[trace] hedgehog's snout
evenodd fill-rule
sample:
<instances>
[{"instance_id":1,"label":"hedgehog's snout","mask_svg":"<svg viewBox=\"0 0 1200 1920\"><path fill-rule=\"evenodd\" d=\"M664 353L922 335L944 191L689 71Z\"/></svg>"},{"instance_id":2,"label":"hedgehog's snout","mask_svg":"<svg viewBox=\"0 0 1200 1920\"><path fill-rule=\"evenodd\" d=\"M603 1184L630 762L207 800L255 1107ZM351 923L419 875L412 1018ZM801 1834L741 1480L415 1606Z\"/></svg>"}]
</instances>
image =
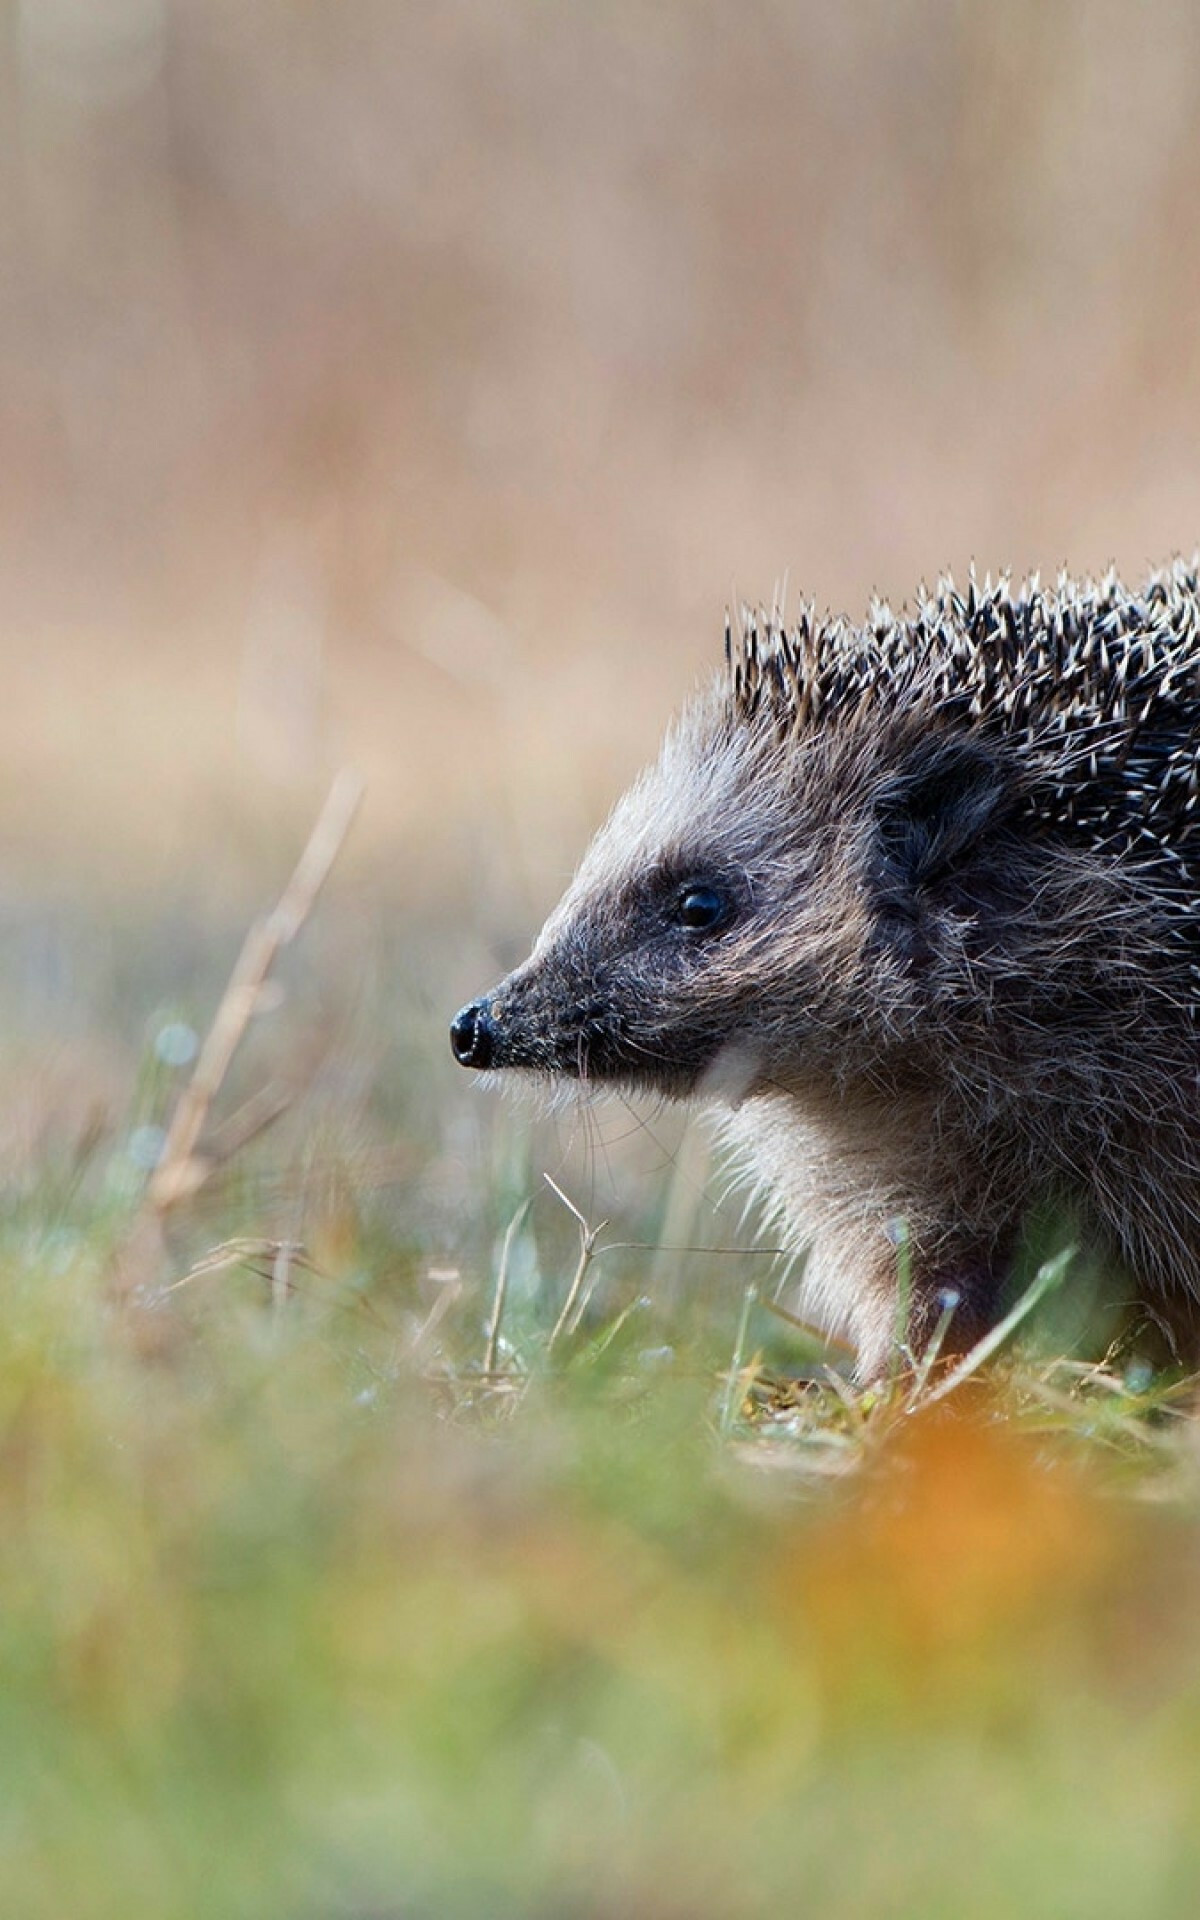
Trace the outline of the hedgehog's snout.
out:
<instances>
[{"instance_id":1,"label":"hedgehog's snout","mask_svg":"<svg viewBox=\"0 0 1200 1920\"><path fill-rule=\"evenodd\" d=\"M484 996L468 1004L457 1013L450 1026L450 1044L455 1057L461 1066L482 1070L489 1068L494 1063L496 1036L488 997Z\"/></svg>"},{"instance_id":2,"label":"hedgehog's snout","mask_svg":"<svg viewBox=\"0 0 1200 1920\"><path fill-rule=\"evenodd\" d=\"M607 1004L592 981L586 994L579 981L557 966L535 965L529 962L457 1013L450 1025L450 1047L459 1064L476 1070L523 1069L572 1073L580 1068L586 1050L584 1043L589 1027L594 1027Z\"/></svg>"},{"instance_id":3,"label":"hedgehog's snout","mask_svg":"<svg viewBox=\"0 0 1200 1920\"><path fill-rule=\"evenodd\" d=\"M465 1067L479 1070L542 1067L548 1064L547 1027L553 1024L556 1010L548 1001L544 981L526 966L460 1010L450 1025L450 1044L456 1060Z\"/></svg>"}]
</instances>

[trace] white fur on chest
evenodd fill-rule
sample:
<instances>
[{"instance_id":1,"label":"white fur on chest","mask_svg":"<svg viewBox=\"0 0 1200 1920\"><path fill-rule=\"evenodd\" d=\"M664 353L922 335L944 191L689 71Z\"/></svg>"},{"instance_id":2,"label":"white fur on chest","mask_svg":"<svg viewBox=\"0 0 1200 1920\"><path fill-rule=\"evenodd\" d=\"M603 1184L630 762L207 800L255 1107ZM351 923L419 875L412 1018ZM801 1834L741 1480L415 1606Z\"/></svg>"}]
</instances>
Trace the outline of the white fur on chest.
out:
<instances>
[{"instance_id":1,"label":"white fur on chest","mask_svg":"<svg viewBox=\"0 0 1200 1920\"><path fill-rule=\"evenodd\" d=\"M849 1338L864 1356L885 1354L895 1331L898 1273L895 1222L905 1214L905 1193L881 1170L877 1141L847 1139L782 1095L752 1098L722 1120L721 1133L731 1149L735 1166L757 1196L769 1229L779 1235L781 1244L805 1256L800 1286L804 1312L829 1333Z\"/></svg>"}]
</instances>

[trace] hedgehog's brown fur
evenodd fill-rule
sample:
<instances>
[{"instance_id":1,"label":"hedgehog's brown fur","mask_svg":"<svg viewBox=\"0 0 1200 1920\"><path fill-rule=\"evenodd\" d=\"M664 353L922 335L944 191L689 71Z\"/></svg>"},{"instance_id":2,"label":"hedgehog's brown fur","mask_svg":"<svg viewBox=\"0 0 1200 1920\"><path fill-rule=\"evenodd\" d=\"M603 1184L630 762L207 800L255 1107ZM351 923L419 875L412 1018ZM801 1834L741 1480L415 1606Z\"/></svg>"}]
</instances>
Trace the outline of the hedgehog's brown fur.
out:
<instances>
[{"instance_id":1,"label":"hedgehog's brown fur","mask_svg":"<svg viewBox=\"0 0 1200 1920\"><path fill-rule=\"evenodd\" d=\"M814 1312L856 1342L865 1375L885 1365L897 1319L897 1222L905 1223L911 1266L913 1343L923 1341L953 1289L960 1342L994 1320L1022 1233L1032 1215L1065 1210L1111 1274L1190 1340L1200 1328L1200 759L1200 587L1195 566L1179 563L1132 593L1116 581L940 586L902 618L877 605L864 625L747 616L727 643L730 668L669 735L659 762L620 802L524 965L455 1022L455 1050L468 1065L512 1066L686 1096L710 1092L733 1103L730 1131L771 1200L789 1244L809 1250L805 1280Z\"/></svg>"}]
</instances>

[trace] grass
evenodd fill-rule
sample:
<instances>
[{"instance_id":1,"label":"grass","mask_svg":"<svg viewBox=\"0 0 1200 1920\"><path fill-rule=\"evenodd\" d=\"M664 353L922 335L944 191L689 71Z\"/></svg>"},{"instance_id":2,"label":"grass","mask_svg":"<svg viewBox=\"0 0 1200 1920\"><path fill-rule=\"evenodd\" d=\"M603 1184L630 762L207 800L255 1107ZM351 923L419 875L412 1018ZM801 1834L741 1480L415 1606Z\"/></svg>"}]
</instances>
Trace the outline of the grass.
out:
<instances>
[{"instance_id":1,"label":"grass","mask_svg":"<svg viewBox=\"0 0 1200 1920\"><path fill-rule=\"evenodd\" d=\"M386 914L366 925L343 897L262 970L288 997L241 1023L186 1147L194 1178L166 1180L173 1131L238 943L232 929L198 959L194 940L128 926L97 960L94 928L60 933L67 953L93 956L87 994L45 1017L40 1057L66 1047L56 1079L11 1055L8 1108L28 1115L9 1147L0 1243L0 1906L5 1916L409 1920L435 1915L725 1920L781 1910L883 1916L1191 1914L1200 1862L1199 1466L1190 1383L1047 1346L1045 1311L1069 1274L1064 1259L1042 1266L1001 1349L964 1371L930 1353L905 1357L883 1389L860 1392L772 1291L772 1265L708 1206L702 1146L611 1114L571 1152L572 1122L542 1123L457 1078L442 1054L449 947L397 955Z\"/></svg>"}]
</instances>

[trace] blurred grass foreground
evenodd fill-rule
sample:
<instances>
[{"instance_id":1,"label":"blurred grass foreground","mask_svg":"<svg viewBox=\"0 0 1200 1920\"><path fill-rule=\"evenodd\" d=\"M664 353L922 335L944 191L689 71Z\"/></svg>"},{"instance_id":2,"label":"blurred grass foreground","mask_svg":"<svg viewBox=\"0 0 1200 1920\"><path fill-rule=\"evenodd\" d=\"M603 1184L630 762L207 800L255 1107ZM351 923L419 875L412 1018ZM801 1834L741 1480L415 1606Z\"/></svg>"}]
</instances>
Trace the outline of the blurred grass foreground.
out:
<instances>
[{"instance_id":1,"label":"blurred grass foreground","mask_svg":"<svg viewBox=\"0 0 1200 1920\"><path fill-rule=\"evenodd\" d=\"M1140 572L1200 535L1195 209L1200 188L1200 13L1186 2L785 0L395 5L383 0L0 0L0 1920L733 1920L776 1912L903 1917L1194 1915L1200 1878L1200 1465L1192 1384L1090 1352L1060 1287L993 1361L962 1380L914 1355L869 1396L792 1315L793 1296L697 1126L618 1105L535 1114L455 1075L444 1037L450 1012L518 958L603 809L717 649L725 603L791 590L854 611L947 565ZM284 882L341 767L321 832Z\"/></svg>"},{"instance_id":2,"label":"blurred grass foreground","mask_svg":"<svg viewBox=\"0 0 1200 1920\"><path fill-rule=\"evenodd\" d=\"M179 953L120 940L101 989L113 1027L143 1009L124 1092L79 1109L82 1054L63 1088L36 1071L13 1100L0 1260L6 1296L0 1323L0 1911L15 1916L396 1916L751 1916L778 1908L878 1915L1190 1914L1200 1862L1194 1788L1200 1777L1200 1460L1190 1384L1031 1347L988 1376L906 1366L875 1393L856 1393L812 1335L772 1308L769 1255L725 1244L699 1149L655 1133L661 1165L612 1172L647 1125L605 1114L469 1133L424 1056L426 1020L399 965L362 986L363 937L331 872L360 793L341 782L281 903L225 949L232 971L165 998Z\"/></svg>"}]
</instances>

